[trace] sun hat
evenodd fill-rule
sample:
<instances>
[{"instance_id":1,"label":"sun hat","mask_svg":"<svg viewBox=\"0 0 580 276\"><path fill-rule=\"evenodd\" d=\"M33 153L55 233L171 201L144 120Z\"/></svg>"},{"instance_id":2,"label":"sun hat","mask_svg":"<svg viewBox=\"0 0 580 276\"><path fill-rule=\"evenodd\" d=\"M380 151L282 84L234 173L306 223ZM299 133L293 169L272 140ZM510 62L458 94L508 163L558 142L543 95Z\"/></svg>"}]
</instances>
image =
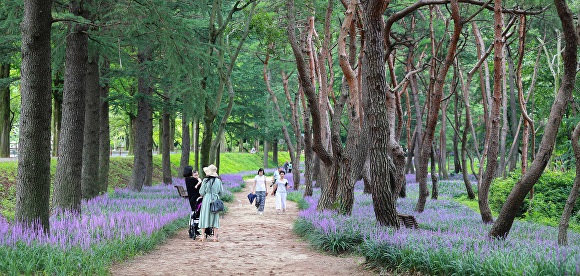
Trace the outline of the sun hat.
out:
<instances>
[{"instance_id":1,"label":"sun hat","mask_svg":"<svg viewBox=\"0 0 580 276\"><path fill-rule=\"evenodd\" d=\"M217 167L214 165L212 164L207 167L204 167L203 170L207 178L209 176L215 177L218 177L217 171Z\"/></svg>"}]
</instances>

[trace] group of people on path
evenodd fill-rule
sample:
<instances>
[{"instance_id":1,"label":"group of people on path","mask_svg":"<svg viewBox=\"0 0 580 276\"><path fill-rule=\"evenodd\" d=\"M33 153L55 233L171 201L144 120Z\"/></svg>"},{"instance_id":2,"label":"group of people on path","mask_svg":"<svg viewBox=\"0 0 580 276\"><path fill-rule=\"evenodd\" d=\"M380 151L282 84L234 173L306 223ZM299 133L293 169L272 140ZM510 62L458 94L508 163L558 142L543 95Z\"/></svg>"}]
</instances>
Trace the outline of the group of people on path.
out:
<instances>
[{"instance_id":1,"label":"group of people on path","mask_svg":"<svg viewBox=\"0 0 580 276\"><path fill-rule=\"evenodd\" d=\"M264 169L260 168L254 178L254 185L251 191L252 194L256 195L255 200L255 205L257 209L257 214L262 216L264 211L266 198L268 194L268 188L270 188L270 195L276 195L276 206L277 214L284 214L286 210L287 189L292 187L288 187L289 183L285 176L286 172L282 168L278 168L274 173L273 180L271 184L267 186L267 181L264 173Z\"/></svg>"},{"instance_id":2,"label":"group of people on path","mask_svg":"<svg viewBox=\"0 0 580 276\"><path fill-rule=\"evenodd\" d=\"M183 174L185 181L189 201L192 211L197 210L198 199L205 198L201 202L199 213L199 226L201 235L199 241L203 242L206 238L206 228L213 228L213 242L219 242L218 231L220 224L220 214L210 212L210 203L224 194L223 184L217 172L217 167L213 164L203 168L206 177L202 181L199 176L199 173L190 166L185 166ZM289 182L285 177L287 164L283 167L279 167L274 173L273 180L269 186L263 168L259 169L257 174L254 178L254 184L251 193L256 195L255 201L255 205L257 209L257 214L263 215L265 206L266 197L270 187L270 195L276 195L276 206L277 214L284 214L286 211L287 192L289 187Z\"/></svg>"},{"instance_id":3,"label":"group of people on path","mask_svg":"<svg viewBox=\"0 0 580 276\"><path fill-rule=\"evenodd\" d=\"M220 224L220 213L212 213L210 210L210 203L224 194L223 184L217 173L217 167L213 164L203 168L206 177L202 180L199 177L199 173L193 170L191 166L186 166L184 169L184 173L186 188L188 193L188 197L192 211L196 210L197 199L200 197L206 198L209 200L202 200L200 209L199 222L200 233L202 233L199 241L203 242L206 238L206 228L213 228L213 242L219 242L218 231Z\"/></svg>"}]
</instances>

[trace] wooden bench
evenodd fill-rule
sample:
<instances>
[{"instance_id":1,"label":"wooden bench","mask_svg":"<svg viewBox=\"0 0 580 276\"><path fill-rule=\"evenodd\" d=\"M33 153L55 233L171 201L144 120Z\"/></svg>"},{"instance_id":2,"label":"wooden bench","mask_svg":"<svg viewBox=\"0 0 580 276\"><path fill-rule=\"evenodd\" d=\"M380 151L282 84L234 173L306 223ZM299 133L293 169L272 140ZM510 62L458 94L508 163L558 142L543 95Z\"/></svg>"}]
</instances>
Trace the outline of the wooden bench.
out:
<instances>
[{"instance_id":1,"label":"wooden bench","mask_svg":"<svg viewBox=\"0 0 580 276\"><path fill-rule=\"evenodd\" d=\"M180 197L184 198L188 198L188 194L186 190L185 190L183 186L178 185L174 185L174 188L175 186L178 192Z\"/></svg>"},{"instance_id":2,"label":"wooden bench","mask_svg":"<svg viewBox=\"0 0 580 276\"><path fill-rule=\"evenodd\" d=\"M400 225L405 227L408 228L418 229L418 224L414 216L405 214L398 214L398 220Z\"/></svg>"}]
</instances>

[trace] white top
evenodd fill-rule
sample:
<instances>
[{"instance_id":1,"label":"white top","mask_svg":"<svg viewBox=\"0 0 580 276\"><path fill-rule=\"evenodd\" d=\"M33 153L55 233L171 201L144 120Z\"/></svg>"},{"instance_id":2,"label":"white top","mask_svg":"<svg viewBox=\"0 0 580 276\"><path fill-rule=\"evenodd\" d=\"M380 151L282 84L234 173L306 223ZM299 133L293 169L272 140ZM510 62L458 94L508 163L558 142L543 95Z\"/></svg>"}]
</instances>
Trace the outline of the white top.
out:
<instances>
[{"instance_id":1,"label":"white top","mask_svg":"<svg viewBox=\"0 0 580 276\"><path fill-rule=\"evenodd\" d=\"M255 191L266 191L266 178L264 175L260 176L261 175L256 175L254 179L255 183Z\"/></svg>"},{"instance_id":2,"label":"white top","mask_svg":"<svg viewBox=\"0 0 580 276\"><path fill-rule=\"evenodd\" d=\"M278 184L276 191L276 193L280 192L285 193L287 192L286 185L287 183L288 185L288 180L286 179L278 179L276 182L276 184Z\"/></svg>"}]
</instances>

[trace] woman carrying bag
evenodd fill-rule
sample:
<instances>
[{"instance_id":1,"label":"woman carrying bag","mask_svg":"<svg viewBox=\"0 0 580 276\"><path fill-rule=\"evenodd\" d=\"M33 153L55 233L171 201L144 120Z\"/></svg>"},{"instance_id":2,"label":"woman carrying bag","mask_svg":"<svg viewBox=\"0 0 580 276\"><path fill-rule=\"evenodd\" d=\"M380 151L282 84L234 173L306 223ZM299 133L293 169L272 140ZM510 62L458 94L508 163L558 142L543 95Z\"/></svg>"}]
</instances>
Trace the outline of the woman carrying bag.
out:
<instances>
[{"instance_id":1,"label":"woman carrying bag","mask_svg":"<svg viewBox=\"0 0 580 276\"><path fill-rule=\"evenodd\" d=\"M222 181L218 178L217 167L213 164L203 168L206 178L204 179L200 188L200 194L204 197L200 211L200 215L199 228L201 229L201 233L205 233L205 228L213 228L213 241L218 243L218 230L220 226L219 221L220 217L219 213L212 213L210 209L210 204L216 199L222 196L223 190ZM203 236L199 239L201 242L205 241L206 236L202 235Z\"/></svg>"}]
</instances>

